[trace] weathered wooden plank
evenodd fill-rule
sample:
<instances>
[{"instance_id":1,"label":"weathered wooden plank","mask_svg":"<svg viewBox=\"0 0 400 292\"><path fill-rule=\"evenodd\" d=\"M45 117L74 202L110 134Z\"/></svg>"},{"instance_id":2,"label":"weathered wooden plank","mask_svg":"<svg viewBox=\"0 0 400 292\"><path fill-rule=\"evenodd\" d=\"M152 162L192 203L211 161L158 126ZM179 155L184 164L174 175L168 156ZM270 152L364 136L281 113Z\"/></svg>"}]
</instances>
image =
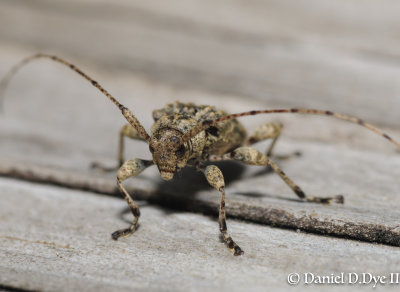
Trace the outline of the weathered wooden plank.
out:
<instances>
[{"instance_id":1,"label":"weathered wooden plank","mask_svg":"<svg viewBox=\"0 0 400 292\"><path fill-rule=\"evenodd\" d=\"M400 246L399 212L381 204L370 206L371 202L360 202L362 207L346 206L326 206L315 204L299 204L299 200L265 195L259 188L260 192L250 190L249 194L244 191L234 193L234 198L229 198L227 202L227 212L230 217L278 227L365 241ZM185 175L182 179L188 179L188 181L176 181L174 187L168 187L165 183L155 187L147 184L140 178L135 178L135 183L126 189L138 200L146 200L153 203L179 210L192 211L217 216L219 202L218 197L209 192L201 192L196 195L196 188L190 187L193 183L193 175ZM101 178L90 175L42 167L14 163L8 164L3 162L0 166L0 176L16 178L23 180L55 185L78 190L86 190L119 197L119 191L115 185L115 178ZM398 200L392 200L392 204L399 204ZM196 180L196 185L202 185L200 181ZM227 192L235 191L228 187ZM255 196L259 199L250 199ZM360 196L359 200L364 200Z\"/></svg>"},{"instance_id":2,"label":"weathered wooden plank","mask_svg":"<svg viewBox=\"0 0 400 292\"><path fill-rule=\"evenodd\" d=\"M328 106L335 110L356 114L382 124L398 127L398 113L396 109L400 108L400 77L398 63L399 39L395 33L400 27L398 16L400 8L396 1L334 1L306 0L297 2L276 0L264 1L247 1L246 6L240 1L222 2L215 6L215 1L192 1L188 4L181 0L163 3L151 1L122 1L117 3L82 1L57 2L46 0L34 1L2 1L0 35L3 45L17 46L31 49L33 53L39 50L55 53L95 64L113 72L124 70L138 73L151 79L184 87L234 94L261 101L267 101L277 106L303 106L323 108Z\"/></svg>"},{"instance_id":3,"label":"weathered wooden plank","mask_svg":"<svg viewBox=\"0 0 400 292\"><path fill-rule=\"evenodd\" d=\"M156 208L145 203L141 204L142 214L140 227L133 236L114 242L109 235L112 231L126 224L129 216L121 215L121 210L125 209L123 201L86 192L75 191L1 178L0 183L0 238L0 283L11 287L43 291L70 291L74 290L95 291L158 291L163 290L186 291L211 290L230 291L265 291L266 287L273 287L278 291L288 291L287 277L289 273L297 272L303 275L299 287L304 287L303 273L308 272L318 275L335 275L368 272L375 275L389 276L391 272L396 272L399 264L400 252L398 248L293 232L233 220L229 221L230 231L245 251L244 257L233 257L219 239L217 219L196 214ZM355 291L364 286L343 284L347 291ZM322 285L307 285L311 290L320 291ZM398 285L386 284L385 288L397 289Z\"/></svg>"}]
</instances>

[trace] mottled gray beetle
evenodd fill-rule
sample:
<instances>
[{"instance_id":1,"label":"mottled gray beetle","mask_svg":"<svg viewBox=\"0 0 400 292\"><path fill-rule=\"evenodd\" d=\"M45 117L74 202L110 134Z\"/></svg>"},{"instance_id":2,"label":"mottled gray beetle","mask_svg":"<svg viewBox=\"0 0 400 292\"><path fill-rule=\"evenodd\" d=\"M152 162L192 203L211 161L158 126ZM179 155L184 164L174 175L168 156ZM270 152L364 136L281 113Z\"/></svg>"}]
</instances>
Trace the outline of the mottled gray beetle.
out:
<instances>
[{"instance_id":1,"label":"mottled gray beetle","mask_svg":"<svg viewBox=\"0 0 400 292\"><path fill-rule=\"evenodd\" d=\"M219 168L214 165L205 166L204 162L222 160L235 160L249 165L270 166L294 192L298 197L308 202L323 203L327 204L333 201L340 203L344 202L343 196L327 197L315 197L307 196L278 166L271 158L274 145L281 132L282 125L278 123L267 123L258 128L252 136L248 137L245 130L235 118L252 115L275 113L293 113L310 114L331 116L339 119L358 124L382 136L400 148L400 144L377 128L357 118L329 111L309 109L285 109L257 110L234 114L228 114L211 106L200 106L190 103L185 104L177 102L167 105L162 109L153 111L154 122L150 136L141 124L129 109L121 104L98 83L72 64L58 57L39 53L23 60L12 68L0 84L0 96L10 79L20 67L32 60L39 58L47 58L67 66L82 76L98 89L116 105L129 123L121 128L120 135L118 162L118 167L109 169L98 164L94 166L106 170L119 169L117 173L117 185L129 206L134 218L129 228L118 230L111 235L115 241L120 237L130 235L137 229L140 212L137 205L121 183L128 178L136 176L148 167L155 164L158 168L162 179L167 180L172 179L175 173L187 166L195 167L203 172L210 185L221 193L221 198L219 210L219 228L227 245L234 255L240 255L244 253L227 232L225 205L225 185L223 175ZM123 155L123 137L147 141L153 160L131 159L124 162ZM267 139L273 139L266 155L249 146L255 143Z\"/></svg>"}]
</instances>

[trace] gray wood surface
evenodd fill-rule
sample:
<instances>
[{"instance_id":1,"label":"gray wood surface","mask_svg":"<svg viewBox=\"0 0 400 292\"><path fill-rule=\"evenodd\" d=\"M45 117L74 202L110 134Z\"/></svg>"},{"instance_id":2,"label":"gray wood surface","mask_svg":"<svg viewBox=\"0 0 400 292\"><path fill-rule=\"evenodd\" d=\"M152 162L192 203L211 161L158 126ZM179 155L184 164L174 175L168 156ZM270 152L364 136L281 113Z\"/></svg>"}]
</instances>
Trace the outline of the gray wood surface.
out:
<instances>
[{"instance_id":1,"label":"gray wood surface","mask_svg":"<svg viewBox=\"0 0 400 292\"><path fill-rule=\"evenodd\" d=\"M222 165L227 182L228 224L232 235L246 252L242 258L233 258L219 238L217 219L218 193L210 189L200 173L189 170L169 183L162 182L155 167L126 183L142 203L141 227L134 236L115 242L110 239L110 232L127 224L131 217L122 199L102 195L118 195L114 187L115 175L96 172L88 168L92 161L101 161L111 165L115 163L118 130L125 122L118 110L89 84L68 69L42 59L27 66L16 75L7 90L0 122L0 178L0 287L50 291L93 290L109 291L132 290L178 290L264 291L271 286L283 291L289 287L285 278L292 272L325 275L351 272L384 275L397 271L400 259L400 244L399 205L400 157L394 146L365 129L329 118L292 115L251 117L241 120L251 132L260 123L277 119L286 125L276 151L281 154L301 151L303 156L278 162L288 175L311 195L324 196L340 194L345 195L345 204L328 206L301 203L276 175L257 167L243 167L232 164ZM398 38L393 36L400 26L398 2L324 1L248 1L245 6L239 1L172 1L160 3L137 1L100 2L80 1L57 2L41 1L0 1L0 76L22 58L40 50L67 58L94 78L135 112L148 130L151 125L151 111L175 100L215 105L231 112L273 107L304 106L336 110L355 115L382 127L395 138L400 139L398 112L400 99L399 95ZM151 158L145 143L127 141L126 157ZM301 285L297 288L339 288L326 285ZM363 285L338 285L348 290L363 289ZM256 146L261 150L266 149L268 142ZM385 288L397 289L399 285L385 285Z\"/></svg>"},{"instance_id":2,"label":"gray wood surface","mask_svg":"<svg viewBox=\"0 0 400 292\"><path fill-rule=\"evenodd\" d=\"M399 267L400 250L394 247L374 245L348 240L298 233L245 222L230 221L230 229L247 253L242 257L230 256L223 243L218 240L217 220L205 216L184 212L173 212L141 203L142 211L141 226L134 236L116 242L110 239L110 231L126 223L120 215L125 203L118 199L103 197L90 193L3 179L0 185L2 205L1 220L8 223L0 225L0 272L2 283L6 285L46 291L95 291L158 291L162 290L187 291L209 290L260 291L273 287L287 290L286 277L291 272L311 272L317 274L366 271L379 275L387 275ZM310 286L311 290L320 291L320 286Z\"/></svg>"},{"instance_id":3,"label":"gray wood surface","mask_svg":"<svg viewBox=\"0 0 400 292\"><path fill-rule=\"evenodd\" d=\"M163 1L102 1L95 5L89 0L55 2L50 0L2 0L0 14L1 23L0 36L3 45L22 47L32 52L41 51L60 54L94 64L111 72L125 70L130 74L134 72L156 81L183 87L216 91L269 102L276 106L297 106L326 107L367 117L372 121L398 127L398 121L396 109L400 108L399 39L396 32L400 30L399 12L400 4L396 1L353 1L303 0L294 2L289 0L247 1L245 6L241 0L225 1L189 1L183 0Z\"/></svg>"}]
</instances>

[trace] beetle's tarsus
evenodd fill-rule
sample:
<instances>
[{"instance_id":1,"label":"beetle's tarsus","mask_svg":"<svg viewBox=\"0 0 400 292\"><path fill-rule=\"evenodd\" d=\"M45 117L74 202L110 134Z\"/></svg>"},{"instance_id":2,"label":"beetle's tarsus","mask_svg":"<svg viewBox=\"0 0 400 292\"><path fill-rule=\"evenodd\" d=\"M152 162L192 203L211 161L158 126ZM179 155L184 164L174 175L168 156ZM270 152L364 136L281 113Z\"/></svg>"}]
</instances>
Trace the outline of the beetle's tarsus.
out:
<instances>
[{"instance_id":1,"label":"beetle's tarsus","mask_svg":"<svg viewBox=\"0 0 400 292\"><path fill-rule=\"evenodd\" d=\"M344 197L341 195L336 195L338 196L330 197L318 197L308 196L304 199L308 202L318 203L330 205L333 202L340 204L344 204Z\"/></svg>"},{"instance_id":2,"label":"beetle's tarsus","mask_svg":"<svg viewBox=\"0 0 400 292\"><path fill-rule=\"evenodd\" d=\"M125 237L129 236L134 233L137 228L137 227L133 225L129 228L125 229L121 229L116 231L111 234L111 236L113 240L117 240L121 237Z\"/></svg>"},{"instance_id":3,"label":"beetle's tarsus","mask_svg":"<svg viewBox=\"0 0 400 292\"><path fill-rule=\"evenodd\" d=\"M244 254L244 251L238 246L237 245L234 249L234 256L239 256Z\"/></svg>"}]
</instances>

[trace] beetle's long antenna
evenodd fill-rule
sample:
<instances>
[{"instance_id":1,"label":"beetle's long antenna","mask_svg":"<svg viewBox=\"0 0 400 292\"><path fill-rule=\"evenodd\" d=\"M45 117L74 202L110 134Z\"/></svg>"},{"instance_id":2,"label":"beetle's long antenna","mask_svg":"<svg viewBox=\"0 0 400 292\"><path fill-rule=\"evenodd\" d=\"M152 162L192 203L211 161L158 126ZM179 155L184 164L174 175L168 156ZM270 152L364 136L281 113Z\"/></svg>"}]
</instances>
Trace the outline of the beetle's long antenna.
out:
<instances>
[{"instance_id":1,"label":"beetle's long antenna","mask_svg":"<svg viewBox=\"0 0 400 292\"><path fill-rule=\"evenodd\" d=\"M123 115L126 119L138 132L142 138L149 142L150 142L150 138L148 134L144 128L138 120L130 110L121 104L106 90L96 81L94 80L74 65L56 56L49 55L47 54L39 53L24 59L20 62L12 67L6 75L0 82L0 106L7 85L11 79L19 69L29 62L35 59L42 58L46 58L62 64L68 67L74 71L79 74L87 80L113 102L121 111Z\"/></svg>"},{"instance_id":2,"label":"beetle's long antenna","mask_svg":"<svg viewBox=\"0 0 400 292\"><path fill-rule=\"evenodd\" d=\"M310 109L270 109L268 110L256 110L234 114L227 115L213 120L206 120L196 126L186 133L183 137L183 142L187 141L202 131L220 122L240 117L262 114L281 113L297 113L304 114L321 115L330 116L353 123L357 124L370 130L383 137L400 148L400 143L396 141L388 135L374 126L358 118L335 112L329 111Z\"/></svg>"}]
</instances>

